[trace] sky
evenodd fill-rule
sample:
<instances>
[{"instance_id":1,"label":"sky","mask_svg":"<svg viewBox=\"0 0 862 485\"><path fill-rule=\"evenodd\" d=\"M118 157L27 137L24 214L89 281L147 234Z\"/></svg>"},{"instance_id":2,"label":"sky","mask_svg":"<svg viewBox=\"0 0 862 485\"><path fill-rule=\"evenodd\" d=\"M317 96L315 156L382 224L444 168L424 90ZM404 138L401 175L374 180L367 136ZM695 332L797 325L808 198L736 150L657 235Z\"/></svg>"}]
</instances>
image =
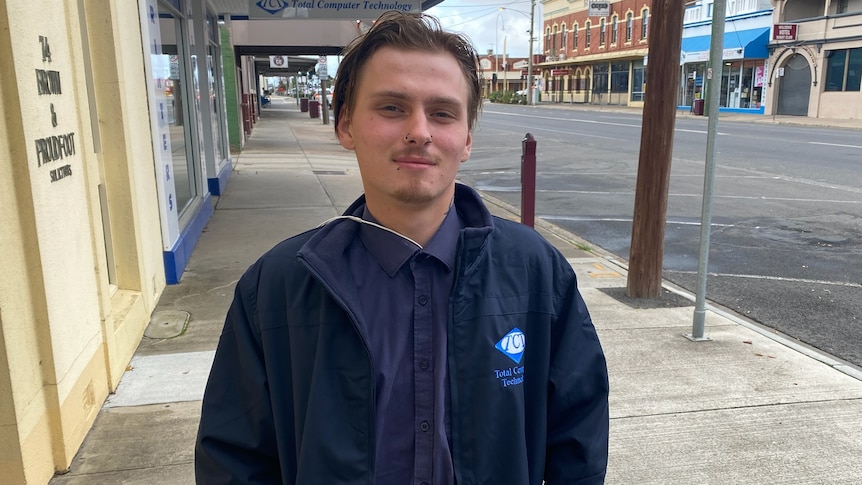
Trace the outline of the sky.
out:
<instances>
[{"instance_id":1,"label":"sky","mask_svg":"<svg viewBox=\"0 0 862 485\"><path fill-rule=\"evenodd\" d=\"M505 52L507 57L526 58L529 50L529 31L531 0L444 0L443 2L425 12L439 19L445 30L463 34L471 40L479 55L484 57L490 49L502 56ZM542 8L540 0L536 0L535 19L534 53L541 53ZM338 69L339 56L328 56L327 63L330 76L334 76Z\"/></svg>"},{"instance_id":2,"label":"sky","mask_svg":"<svg viewBox=\"0 0 862 485\"><path fill-rule=\"evenodd\" d=\"M466 35L473 43L478 53L483 56L490 50L512 57L527 57L529 49L529 36L531 0L446 0L425 12L438 18L445 29ZM540 36L542 21L540 0L536 0L535 18L534 53L541 52Z\"/></svg>"}]
</instances>

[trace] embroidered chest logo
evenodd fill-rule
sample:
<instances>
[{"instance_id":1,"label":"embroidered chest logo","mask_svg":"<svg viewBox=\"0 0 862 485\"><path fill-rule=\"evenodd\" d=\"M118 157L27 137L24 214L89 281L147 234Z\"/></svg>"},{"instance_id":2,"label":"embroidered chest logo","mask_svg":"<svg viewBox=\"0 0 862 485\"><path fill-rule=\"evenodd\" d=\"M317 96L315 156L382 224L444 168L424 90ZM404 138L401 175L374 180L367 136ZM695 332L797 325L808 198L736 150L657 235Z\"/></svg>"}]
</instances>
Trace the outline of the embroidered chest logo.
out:
<instances>
[{"instance_id":1,"label":"embroidered chest logo","mask_svg":"<svg viewBox=\"0 0 862 485\"><path fill-rule=\"evenodd\" d=\"M501 340L496 343L495 348L512 360L515 364L519 364L522 358L525 348L525 336L521 330L515 327L504 336ZM524 366L517 365L507 368L494 370L494 377L501 383L502 387L508 387L522 384L524 380Z\"/></svg>"},{"instance_id":2,"label":"embroidered chest logo","mask_svg":"<svg viewBox=\"0 0 862 485\"><path fill-rule=\"evenodd\" d=\"M517 364L520 363L525 347L525 337L521 330L515 327L500 340L497 343L495 347Z\"/></svg>"}]
</instances>

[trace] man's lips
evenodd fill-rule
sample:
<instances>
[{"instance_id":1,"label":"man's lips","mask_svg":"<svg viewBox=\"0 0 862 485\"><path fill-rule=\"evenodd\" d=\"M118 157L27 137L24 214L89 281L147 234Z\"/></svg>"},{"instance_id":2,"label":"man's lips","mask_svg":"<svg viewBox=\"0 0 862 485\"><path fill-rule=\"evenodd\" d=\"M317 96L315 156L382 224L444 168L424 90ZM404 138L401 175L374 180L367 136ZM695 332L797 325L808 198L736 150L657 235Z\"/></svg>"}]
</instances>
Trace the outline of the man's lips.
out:
<instances>
[{"instance_id":1,"label":"man's lips","mask_svg":"<svg viewBox=\"0 0 862 485\"><path fill-rule=\"evenodd\" d=\"M426 158L418 157L398 157L393 161L400 167L423 169L424 168L429 168L436 165L432 160Z\"/></svg>"}]
</instances>

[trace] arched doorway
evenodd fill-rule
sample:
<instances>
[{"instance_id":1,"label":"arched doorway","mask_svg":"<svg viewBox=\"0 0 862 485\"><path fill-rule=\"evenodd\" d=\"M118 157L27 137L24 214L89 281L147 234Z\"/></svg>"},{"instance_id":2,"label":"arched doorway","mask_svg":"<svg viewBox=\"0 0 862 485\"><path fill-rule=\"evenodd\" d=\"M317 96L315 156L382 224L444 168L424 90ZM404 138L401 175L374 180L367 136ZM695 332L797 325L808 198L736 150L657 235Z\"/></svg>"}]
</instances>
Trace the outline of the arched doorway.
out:
<instances>
[{"instance_id":1,"label":"arched doorway","mask_svg":"<svg viewBox=\"0 0 862 485\"><path fill-rule=\"evenodd\" d=\"M780 85L778 93L777 115L788 115L807 116L810 98L811 80L811 70L808 62L802 54L793 54L784 65L784 75L780 78Z\"/></svg>"}]
</instances>

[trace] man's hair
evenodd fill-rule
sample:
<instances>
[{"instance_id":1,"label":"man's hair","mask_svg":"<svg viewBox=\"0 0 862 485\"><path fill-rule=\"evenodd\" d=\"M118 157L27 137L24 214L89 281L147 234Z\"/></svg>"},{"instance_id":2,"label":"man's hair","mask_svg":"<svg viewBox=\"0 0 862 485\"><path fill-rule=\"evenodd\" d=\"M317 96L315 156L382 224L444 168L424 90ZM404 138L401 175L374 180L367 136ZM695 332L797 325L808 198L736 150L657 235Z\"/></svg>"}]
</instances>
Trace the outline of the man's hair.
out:
<instances>
[{"instance_id":1,"label":"man's hair","mask_svg":"<svg viewBox=\"0 0 862 485\"><path fill-rule=\"evenodd\" d=\"M468 126L471 130L477 118L481 102L481 87L478 68L478 55L469 40L462 35L444 31L436 18L425 14L415 14L396 11L387 11L378 18L368 32L358 37L346 47L338 69L332 98L335 130L342 116L349 116L355 107L359 76L367 61L378 50L384 47L423 52L451 54L459 64L468 86Z\"/></svg>"}]
</instances>

